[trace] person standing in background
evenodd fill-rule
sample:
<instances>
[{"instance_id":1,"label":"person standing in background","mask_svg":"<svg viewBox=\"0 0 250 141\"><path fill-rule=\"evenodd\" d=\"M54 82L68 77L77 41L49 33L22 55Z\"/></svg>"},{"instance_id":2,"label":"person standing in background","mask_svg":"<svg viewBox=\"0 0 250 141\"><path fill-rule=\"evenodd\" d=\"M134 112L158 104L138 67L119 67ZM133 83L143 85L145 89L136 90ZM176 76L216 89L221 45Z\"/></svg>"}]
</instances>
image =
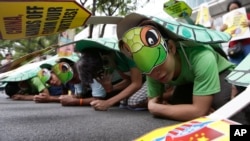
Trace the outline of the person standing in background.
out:
<instances>
[{"instance_id":1,"label":"person standing in background","mask_svg":"<svg viewBox=\"0 0 250 141\"><path fill-rule=\"evenodd\" d=\"M229 54L229 58L231 62L237 65L249 54L250 50L250 38L247 38L238 40L230 41L229 44L229 48L232 48L238 45L242 47L242 53L236 56L230 56ZM229 12L236 9L241 8L242 6L241 2L237 0L233 0L229 2L227 6L227 12ZM247 20L241 23L241 26L244 27L249 27L250 25L250 13L247 13ZM229 28L227 24L224 23L219 30L224 31Z\"/></svg>"},{"instance_id":2,"label":"person standing in background","mask_svg":"<svg viewBox=\"0 0 250 141\"><path fill-rule=\"evenodd\" d=\"M7 53L5 56L5 60L4 58L1 62L1 66L3 66L11 62L12 60L12 54L11 53Z\"/></svg>"}]
</instances>

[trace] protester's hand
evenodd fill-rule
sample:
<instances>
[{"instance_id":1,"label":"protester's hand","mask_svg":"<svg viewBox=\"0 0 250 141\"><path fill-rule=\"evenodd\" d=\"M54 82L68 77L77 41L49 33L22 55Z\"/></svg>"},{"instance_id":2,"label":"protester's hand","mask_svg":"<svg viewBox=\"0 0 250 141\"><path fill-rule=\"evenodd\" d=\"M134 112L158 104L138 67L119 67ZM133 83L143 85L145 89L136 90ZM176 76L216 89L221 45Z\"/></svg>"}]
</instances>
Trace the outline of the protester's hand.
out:
<instances>
[{"instance_id":1,"label":"protester's hand","mask_svg":"<svg viewBox=\"0 0 250 141\"><path fill-rule=\"evenodd\" d=\"M152 112L158 109L156 108L158 104L159 106L159 104L163 105L161 104L166 105L169 103L167 101L162 98L162 96L158 96L160 97L155 97L151 99L149 99L148 104L148 109Z\"/></svg>"},{"instance_id":2,"label":"protester's hand","mask_svg":"<svg viewBox=\"0 0 250 141\"><path fill-rule=\"evenodd\" d=\"M96 78L96 79L104 88L107 93L111 92L113 90L112 79L112 75L108 69L105 69L103 74L101 76Z\"/></svg>"},{"instance_id":3,"label":"protester's hand","mask_svg":"<svg viewBox=\"0 0 250 141\"><path fill-rule=\"evenodd\" d=\"M248 27L250 25L250 21L246 20L247 21L243 21L241 24L242 27Z\"/></svg>"},{"instance_id":4,"label":"protester's hand","mask_svg":"<svg viewBox=\"0 0 250 141\"><path fill-rule=\"evenodd\" d=\"M151 113L154 113L156 111L157 107L156 106L158 105L158 101L159 101L158 97L154 97L156 98L149 99L148 104L148 108Z\"/></svg>"},{"instance_id":5,"label":"protester's hand","mask_svg":"<svg viewBox=\"0 0 250 141\"><path fill-rule=\"evenodd\" d=\"M39 95L35 95L33 100L37 103L45 103L50 102L50 96L48 94L44 93L40 93Z\"/></svg>"},{"instance_id":6,"label":"protester's hand","mask_svg":"<svg viewBox=\"0 0 250 141\"><path fill-rule=\"evenodd\" d=\"M229 27L225 24L223 24L220 29L220 31L224 31Z\"/></svg>"},{"instance_id":7,"label":"protester's hand","mask_svg":"<svg viewBox=\"0 0 250 141\"><path fill-rule=\"evenodd\" d=\"M62 95L58 98L60 99L60 104L61 102L62 106L76 106L77 105L76 100L78 99L71 95Z\"/></svg>"},{"instance_id":8,"label":"protester's hand","mask_svg":"<svg viewBox=\"0 0 250 141\"><path fill-rule=\"evenodd\" d=\"M16 94L12 96L11 99L16 100L23 100L24 99L24 95L18 94Z\"/></svg>"},{"instance_id":9,"label":"protester's hand","mask_svg":"<svg viewBox=\"0 0 250 141\"><path fill-rule=\"evenodd\" d=\"M90 104L95 110L104 111L108 110L108 109L110 106L107 101L103 100L95 100L90 103Z\"/></svg>"},{"instance_id":10,"label":"protester's hand","mask_svg":"<svg viewBox=\"0 0 250 141\"><path fill-rule=\"evenodd\" d=\"M163 100L162 97L155 97L149 100L149 104L159 104L160 103L161 104Z\"/></svg>"}]
</instances>

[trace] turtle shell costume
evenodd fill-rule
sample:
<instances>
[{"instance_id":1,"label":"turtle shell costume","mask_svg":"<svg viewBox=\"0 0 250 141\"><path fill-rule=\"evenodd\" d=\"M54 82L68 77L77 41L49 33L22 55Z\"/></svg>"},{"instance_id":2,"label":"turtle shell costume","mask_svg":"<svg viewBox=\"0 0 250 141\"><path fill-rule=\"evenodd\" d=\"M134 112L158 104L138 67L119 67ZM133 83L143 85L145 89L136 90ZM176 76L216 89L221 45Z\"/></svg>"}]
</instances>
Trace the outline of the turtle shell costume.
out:
<instances>
[{"instance_id":1,"label":"turtle shell costume","mask_svg":"<svg viewBox=\"0 0 250 141\"><path fill-rule=\"evenodd\" d=\"M75 47L76 51L81 52L86 49L89 48L99 48L104 49L109 51L111 49L117 51L119 51L118 42L117 44L117 39L113 38L97 38L93 39L84 39L77 41Z\"/></svg>"},{"instance_id":2,"label":"turtle shell costume","mask_svg":"<svg viewBox=\"0 0 250 141\"><path fill-rule=\"evenodd\" d=\"M218 43L228 42L232 38L229 34L222 32L217 31L198 26L178 22L169 18L163 19L157 17L151 16L142 15L135 13L133 13L126 16L117 26L117 35L120 42L120 50L128 56L132 57L135 62L140 70L145 73L149 73L157 66L163 63L168 54L166 41L168 37L176 41L187 41L190 45L201 44L209 44L213 47L218 46ZM144 24L148 25L147 23L153 24L155 26L143 26ZM157 26L158 30L153 27ZM147 60L142 62L141 59ZM122 44L125 43L126 45Z\"/></svg>"}]
</instances>

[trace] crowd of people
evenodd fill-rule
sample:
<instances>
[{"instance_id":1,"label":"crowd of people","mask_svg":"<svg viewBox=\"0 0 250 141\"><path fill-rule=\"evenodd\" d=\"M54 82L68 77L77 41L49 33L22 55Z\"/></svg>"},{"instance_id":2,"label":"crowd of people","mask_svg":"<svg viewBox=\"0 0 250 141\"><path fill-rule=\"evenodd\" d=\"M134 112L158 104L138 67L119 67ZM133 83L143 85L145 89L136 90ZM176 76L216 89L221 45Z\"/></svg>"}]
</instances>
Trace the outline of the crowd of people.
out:
<instances>
[{"instance_id":1,"label":"crowd of people","mask_svg":"<svg viewBox=\"0 0 250 141\"><path fill-rule=\"evenodd\" d=\"M61 103L62 106L92 106L95 110L106 111L111 107L116 105L121 108L125 108L133 110L148 110L153 116L182 121L188 121L199 117L208 115L228 102L235 96L241 92L235 86L225 81L225 78L250 51L250 42L246 39L229 43L231 48L238 42L242 43L244 50L244 55L239 58L229 58L229 60L216 51L210 44L181 40L177 36L161 25L149 18L139 14L133 13L126 16L117 26L117 33L119 50L112 49L105 45L91 39L78 41L75 46L76 51L75 55L80 58L74 61L68 57L61 57L55 65L43 64L40 67L41 69L36 76L28 80L12 84L6 86L6 93L14 100L32 100L38 103L55 102ZM249 124L250 117L247 117L246 111L243 110L231 118L232 119L244 124ZM241 4L237 1L233 1L228 4L228 11L241 7ZM243 26L250 26L250 21L245 21ZM222 31L226 29L228 25L223 25L221 29Z\"/></svg>"}]
</instances>

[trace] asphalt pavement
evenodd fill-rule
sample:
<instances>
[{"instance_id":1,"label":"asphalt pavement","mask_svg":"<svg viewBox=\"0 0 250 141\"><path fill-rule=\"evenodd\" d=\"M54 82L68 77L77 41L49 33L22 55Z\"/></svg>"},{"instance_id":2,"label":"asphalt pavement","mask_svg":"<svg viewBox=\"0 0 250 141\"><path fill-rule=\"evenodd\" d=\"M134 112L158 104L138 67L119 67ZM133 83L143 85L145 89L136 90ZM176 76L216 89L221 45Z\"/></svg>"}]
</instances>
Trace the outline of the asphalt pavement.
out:
<instances>
[{"instance_id":1,"label":"asphalt pavement","mask_svg":"<svg viewBox=\"0 0 250 141\"><path fill-rule=\"evenodd\" d=\"M57 103L35 103L32 101L14 101L10 99L4 94L0 92L0 141L131 141L154 129L179 123L179 122L171 120L156 118L151 115L148 111L134 111L126 109L121 109L118 107L113 107L106 111L96 111L92 108L87 106L85 107L64 107Z\"/></svg>"}]
</instances>

